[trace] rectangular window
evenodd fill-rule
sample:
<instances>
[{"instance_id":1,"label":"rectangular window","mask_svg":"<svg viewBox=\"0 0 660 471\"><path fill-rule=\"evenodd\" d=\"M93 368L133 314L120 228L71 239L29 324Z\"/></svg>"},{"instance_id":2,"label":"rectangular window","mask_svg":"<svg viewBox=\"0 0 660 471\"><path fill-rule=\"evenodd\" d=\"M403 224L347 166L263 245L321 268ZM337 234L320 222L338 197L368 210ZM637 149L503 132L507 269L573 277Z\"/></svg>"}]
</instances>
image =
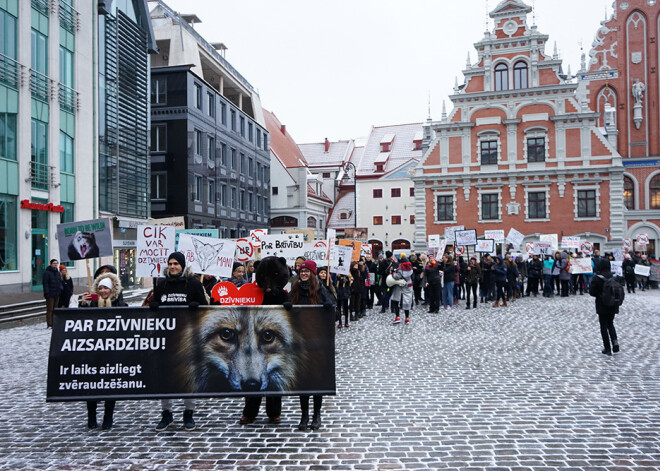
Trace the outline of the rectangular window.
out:
<instances>
[{"instance_id":1,"label":"rectangular window","mask_svg":"<svg viewBox=\"0 0 660 471\"><path fill-rule=\"evenodd\" d=\"M264 145L263 150L269 150L269 136L264 131Z\"/></svg>"},{"instance_id":2,"label":"rectangular window","mask_svg":"<svg viewBox=\"0 0 660 471\"><path fill-rule=\"evenodd\" d=\"M278 187L272 187L272 195L278 195Z\"/></svg>"},{"instance_id":3,"label":"rectangular window","mask_svg":"<svg viewBox=\"0 0 660 471\"><path fill-rule=\"evenodd\" d=\"M202 201L203 193L203 178L200 176L195 176L195 189L194 200L198 202Z\"/></svg>"},{"instance_id":4,"label":"rectangular window","mask_svg":"<svg viewBox=\"0 0 660 471\"><path fill-rule=\"evenodd\" d=\"M454 214L453 195L438 195L437 198L437 221L450 221L454 220Z\"/></svg>"},{"instance_id":5,"label":"rectangular window","mask_svg":"<svg viewBox=\"0 0 660 471\"><path fill-rule=\"evenodd\" d=\"M247 166L247 160L245 154L241 153L240 154L240 163L241 167L240 168L240 172L244 174L247 174L248 169Z\"/></svg>"},{"instance_id":6,"label":"rectangular window","mask_svg":"<svg viewBox=\"0 0 660 471\"><path fill-rule=\"evenodd\" d=\"M166 105L167 83L166 77L159 77L152 79L151 84L151 104L156 105Z\"/></svg>"},{"instance_id":7,"label":"rectangular window","mask_svg":"<svg viewBox=\"0 0 660 471\"><path fill-rule=\"evenodd\" d=\"M256 210L257 214L261 214L262 212L262 200L261 196L257 195L256 199L257 201L257 205Z\"/></svg>"},{"instance_id":8,"label":"rectangular window","mask_svg":"<svg viewBox=\"0 0 660 471\"><path fill-rule=\"evenodd\" d=\"M33 118L31 122L31 161L43 164L48 164L48 127L47 123L37 120Z\"/></svg>"},{"instance_id":9,"label":"rectangular window","mask_svg":"<svg viewBox=\"0 0 660 471\"><path fill-rule=\"evenodd\" d=\"M240 134L244 139L246 134L245 127L245 118L242 116L240 116Z\"/></svg>"},{"instance_id":10,"label":"rectangular window","mask_svg":"<svg viewBox=\"0 0 660 471\"><path fill-rule=\"evenodd\" d=\"M231 122L231 129L232 131L236 131L236 125L237 127L236 118L236 111L232 109L230 110Z\"/></svg>"},{"instance_id":11,"label":"rectangular window","mask_svg":"<svg viewBox=\"0 0 660 471\"><path fill-rule=\"evenodd\" d=\"M373 198L382 198L383 196L383 194L382 189L373 189Z\"/></svg>"},{"instance_id":12,"label":"rectangular window","mask_svg":"<svg viewBox=\"0 0 660 471\"><path fill-rule=\"evenodd\" d=\"M16 161L17 159L17 114L0 112L0 158Z\"/></svg>"},{"instance_id":13,"label":"rectangular window","mask_svg":"<svg viewBox=\"0 0 660 471\"><path fill-rule=\"evenodd\" d=\"M209 116L215 118L215 97L213 93L207 92L207 112Z\"/></svg>"},{"instance_id":14,"label":"rectangular window","mask_svg":"<svg viewBox=\"0 0 660 471\"><path fill-rule=\"evenodd\" d=\"M212 162L215 162L215 138L211 136L207 136L207 142L208 160Z\"/></svg>"},{"instance_id":15,"label":"rectangular window","mask_svg":"<svg viewBox=\"0 0 660 471\"><path fill-rule=\"evenodd\" d=\"M415 224L415 215L410 215L410 224L413 225Z\"/></svg>"},{"instance_id":16,"label":"rectangular window","mask_svg":"<svg viewBox=\"0 0 660 471\"><path fill-rule=\"evenodd\" d=\"M12 59L16 59L17 55L17 49L16 30L17 18L4 10L0 9L0 53ZM0 58L0 63L5 62Z\"/></svg>"},{"instance_id":17,"label":"rectangular window","mask_svg":"<svg viewBox=\"0 0 660 471\"><path fill-rule=\"evenodd\" d=\"M161 173L152 173L151 178L151 200L167 200L167 173L163 172Z\"/></svg>"},{"instance_id":18,"label":"rectangular window","mask_svg":"<svg viewBox=\"0 0 660 471\"><path fill-rule=\"evenodd\" d=\"M254 210L253 194L252 193L248 193L248 211L253 212Z\"/></svg>"},{"instance_id":19,"label":"rectangular window","mask_svg":"<svg viewBox=\"0 0 660 471\"><path fill-rule=\"evenodd\" d=\"M257 139L256 146L259 148L261 148L261 131L258 127L257 130Z\"/></svg>"},{"instance_id":20,"label":"rectangular window","mask_svg":"<svg viewBox=\"0 0 660 471\"><path fill-rule=\"evenodd\" d=\"M48 37L33 29L31 31L31 68L40 73L46 75L48 74L48 57L47 53L48 47Z\"/></svg>"},{"instance_id":21,"label":"rectangular window","mask_svg":"<svg viewBox=\"0 0 660 471\"><path fill-rule=\"evenodd\" d=\"M415 189L414 187L410 187L409 191L409 195L410 197L414 197L415 195Z\"/></svg>"},{"instance_id":22,"label":"rectangular window","mask_svg":"<svg viewBox=\"0 0 660 471\"><path fill-rule=\"evenodd\" d=\"M194 85L195 95L195 107L201 110L203 106L202 99L202 86L199 84L195 83Z\"/></svg>"},{"instance_id":23,"label":"rectangular window","mask_svg":"<svg viewBox=\"0 0 660 471\"><path fill-rule=\"evenodd\" d=\"M223 102L221 102L221 122L224 126L225 125L227 124L226 111L226 104Z\"/></svg>"},{"instance_id":24,"label":"rectangular window","mask_svg":"<svg viewBox=\"0 0 660 471\"><path fill-rule=\"evenodd\" d=\"M234 209L236 209L238 204L237 197L237 195L236 188L231 187L231 207Z\"/></svg>"},{"instance_id":25,"label":"rectangular window","mask_svg":"<svg viewBox=\"0 0 660 471\"><path fill-rule=\"evenodd\" d=\"M248 174L250 177L254 177L254 163L252 158L248 158Z\"/></svg>"},{"instance_id":26,"label":"rectangular window","mask_svg":"<svg viewBox=\"0 0 660 471\"><path fill-rule=\"evenodd\" d=\"M153 152L166 152L166 124L153 124L151 128L151 143L150 150Z\"/></svg>"},{"instance_id":27,"label":"rectangular window","mask_svg":"<svg viewBox=\"0 0 660 471\"><path fill-rule=\"evenodd\" d=\"M195 154L198 155L202 155L202 145L203 147L202 140L202 132L198 130L194 130L195 144Z\"/></svg>"},{"instance_id":28,"label":"rectangular window","mask_svg":"<svg viewBox=\"0 0 660 471\"><path fill-rule=\"evenodd\" d=\"M495 220L499 219L499 215L498 194L482 194L482 212L481 216L482 220Z\"/></svg>"},{"instance_id":29,"label":"rectangular window","mask_svg":"<svg viewBox=\"0 0 660 471\"><path fill-rule=\"evenodd\" d=\"M227 145L224 143L222 143L221 146L221 163L225 168L227 165Z\"/></svg>"},{"instance_id":30,"label":"rectangular window","mask_svg":"<svg viewBox=\"0 0 660 471\"><path fill-rule=\"evenodd\" d=\"M391 216L391 223L394 225L400 225L401 223L401 216L399 215L395 215Z\"/></svg>"},{"instance_id":31,"label":"rectangular window","mask_svg":"<svg viewBox=\"0 0 660 471\"><path fill-rule=\"evenodd\" d=\"M401 189L399 188L392 188L391 191L391 197L400 197L401 195Z\"/></svg>"},{"instance_id":32,"label":"rectangular window","mask_svg":"<svg viewBox=\"0 0 660 471\"><path fill-rule=\"evenodd\" d=\"M73 156L74 143L73 138L69 136L61 130L60 133L60 172L72 174L74 173L74 154Z\"/></svg>"},{"instance_id":33,"label":"rectangular window","mask_svg":"<svg viewBox=\"0 0 660 471\"><path fill-rule=\"evenodd\" d=\"M209 180L208 183L208 198L207 200L209 204L215 204L216 202L216 184L214 180Z\"/></svg>"},{"instance_id":34,"label":"rectangular window","mask_svg":"<svg viewBox=\"0 0 660 471\"><path fill-rule=\"evenodd\" d=\"M73 89L74 85L73 80L74 68L73 59L74 61L74 56L73 52L67 49L60 45L60 82L64 85Z\"/></svg>"},{"instance_id":35,"label":"rectangular window","mask_svg":"<svg viewBox=\"0 0 660 471\"><path fill-rule=\"evenodd\" d=\"M256 176L259 181L262 177L262 172L261 163L257 162L256 167Z\"/></svg>"},{"instance_id":36,"label":"rectangular window","mask_svg":"<svg viewBox=\"0 0 660 471\"><path fill-rule=\"evenodd\" d=\"M236 149L232 148L231 149L231 168L234 170L238 169L237 168L237 160Z\"/></svg>"},{"instance_id":37,"label":"rectangular window","mask_svg":"<svg viewBox=\"0 0 660 471\"><path fill-rule=\"evenodd\" d=\"M577 193L578 217L596 217L596 190L579 190Z\"/></svg>"},{"instance_id":38,"label":"rectangular window","mask_svg":"<svg viewBox=\"0 0 660 471\"><path fill-rule=\"evenodd\" d=\"M373 216L373 225L383 225L383 216Z\"/></svg>"},{"instance_id":39,"label":"rectangular window","mask_svg":"<svg viewBox=\"0 0 660 471\"><path fill-rule=\"evenodd\" d=\"M18 249L17 204L17 197L0 194L0 271L11 271L18 270Z\"/></svg>"},{"instance_id":40,"label":"rectangular window","mask_svg":"<svg viewBox=\"0 0 660 471\"><path fill-rule=\"evenodd\" d=\"M498 140L491 140L487 141L481 141L481 165L496 165L498 162Z\"/></svg>"},{"instance_id":41,"label":"rectangular window","mask_svg":"<svg viewBox=\"0 0 660 471\"><path fill-rule=\"evenodd\" d=\"M254 123L250 122L248 124L248 138L249 142L253 142L254 136L254 129L253 124Z\"/></svg>"},{"instance_id":42,"label":"rectangular window","mask_svg":"<svg viewBox=\"0 0 660 471\"><path fill-rule=\"evenodd\" d=\"M220 188L220 199L219 203L224 206L227 206L227 186L223 183Z\"/></svg>"},{"instance_id":43,"label":"rectangular window","mask_svg":"<svg viewBox=\"0 0 660 471\"><path fill-rule=\"evenodd\" d=\"M527 138L527 148L528 162L545 162L545 140L544 136L539 138Z\"/></svg>"},{"instance_id":44,"label":"rectangular window","mask_svg":"<svg viewBox=\"0 0 660 471\"><path fill-rule=\"evenodd\" d=\"M531 219L542 219L546 218L546 192L528 192L528 217Z\"/></svg>"},{"instance_id":45,"label":"rectangular window","mask_svg":"<svg viewBox=\"0 0 660 471\"><path fill-rule=\"evenodd\" d=\"M67 223L75 221L75 214L74 212L75 208L74 203L61 202L60 204L64 210L60 215L60 224ZM69 262L62 262L65 266L70 267L74 267L75 263L71 261Z\"/></svg>"}]
</instances>

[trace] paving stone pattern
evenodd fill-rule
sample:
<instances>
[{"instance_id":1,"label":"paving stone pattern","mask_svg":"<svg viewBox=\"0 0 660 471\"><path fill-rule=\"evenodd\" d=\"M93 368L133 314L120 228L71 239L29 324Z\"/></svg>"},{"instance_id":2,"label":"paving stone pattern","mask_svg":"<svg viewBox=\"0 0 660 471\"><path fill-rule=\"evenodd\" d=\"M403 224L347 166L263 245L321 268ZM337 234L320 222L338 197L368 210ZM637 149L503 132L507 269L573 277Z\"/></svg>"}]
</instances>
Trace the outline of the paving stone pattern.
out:
<instances>
[{"instance_id":1,"label":"paving stone pattern","mask_svg":"<svg viewBox=\"0 0 660 471\"><path fill-rule=\"evenodd\" d=\"M256 423L245 426L238 425L243 401L226 399L200 400L195 417L199 427L190 433L182 430L182 402L175 403L176 426L160 434L153 430L161 415L158 401L119 401L112 431L87 431L85 403L45 403L46 366L50 332L42 324L0 330L2 400L0 404L0 469L78 470L199 469L337 470L348 469L590 470L660 470L660 291L630 294L615 321L621 344L621 354L603 356L593 298L585 295L566 298L526 298L498 309L482 304L468 311L463 307L428 315L422 306L414 308L411 325L391 325L392 315L370 311L367 317L336 333L338 396L324 398L322 430L298 432L299 409L297 397L285 398L281 424L268 424L263 411Z\"/></svg>"}]
</instances>

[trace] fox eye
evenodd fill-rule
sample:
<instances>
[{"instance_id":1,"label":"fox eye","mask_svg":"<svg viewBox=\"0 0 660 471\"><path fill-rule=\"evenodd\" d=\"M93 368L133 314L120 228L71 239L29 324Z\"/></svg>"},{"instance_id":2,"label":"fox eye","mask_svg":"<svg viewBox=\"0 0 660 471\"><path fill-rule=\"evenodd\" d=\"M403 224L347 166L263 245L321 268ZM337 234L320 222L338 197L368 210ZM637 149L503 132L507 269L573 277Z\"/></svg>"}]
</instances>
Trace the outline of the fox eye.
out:
<instances>
[{"instance_id":1,"label":"fox eye","mask_svg":"<svg viewBox=\"0 0 660 471\"><path fill-rule=\"evenodd\" d=\"M224 328L220 330L219 335L221 339L225 341L229 341L233 339L235 337L235 333L232 329L226 328Z\"/></svg>"},{"instance_id":2,"label":"fox eye","mask_svg":"<svg viewBox=\"0 0 660 471\"><path fill-rule=\"evenodd\" d=\"M269 343L273 342L275 339L275 333L271 330L267 330L263 332L261 337L264 342Z\"/></svg>"}]
</instances>

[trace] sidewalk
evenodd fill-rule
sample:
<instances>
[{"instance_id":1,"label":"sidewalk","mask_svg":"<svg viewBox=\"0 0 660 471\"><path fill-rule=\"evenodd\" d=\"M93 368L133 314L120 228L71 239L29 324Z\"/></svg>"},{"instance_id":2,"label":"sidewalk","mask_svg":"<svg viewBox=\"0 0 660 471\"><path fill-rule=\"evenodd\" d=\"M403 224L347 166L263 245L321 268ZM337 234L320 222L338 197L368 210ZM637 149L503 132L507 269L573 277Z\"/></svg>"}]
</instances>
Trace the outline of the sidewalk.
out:
<instances>
[{"instance_id":1,"label":"sidewalk","mask_svg":"<svg viewBox=\"0 0 660 471\"><path fill-rule=\"evenodd\" d=\"M32 301L44 301L43 293L40 289L39 291L7 294L0 295L0 307L9 305L26 303ZM144 293L144 297L148 293L149 289L139 288L132 289L123 289L124 298L129 298ZM74 289L74 294L81 294L86 291L86 287L80 286L76 286Z\"/></svg>"}]
</instances>

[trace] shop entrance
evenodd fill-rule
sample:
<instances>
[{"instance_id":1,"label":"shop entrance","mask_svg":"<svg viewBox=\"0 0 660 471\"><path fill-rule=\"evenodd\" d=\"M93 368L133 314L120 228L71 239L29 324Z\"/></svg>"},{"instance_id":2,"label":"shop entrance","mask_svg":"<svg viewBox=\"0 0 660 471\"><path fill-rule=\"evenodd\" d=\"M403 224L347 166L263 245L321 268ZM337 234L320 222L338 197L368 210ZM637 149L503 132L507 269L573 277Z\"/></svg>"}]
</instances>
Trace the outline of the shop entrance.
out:
<instances>
[{"instance_id":1,"label":"shop entrance","mask_svg":"<svg viewBox=\"0 0 660 471\"><path fill-rule=\"evenodd\" d=\"M32 210L31 220L32 224L31 269L31 287L32 291L38 291L43 289L43 274L48 264L48 213L44 211Z\"/></svg>"}]
</instances>

